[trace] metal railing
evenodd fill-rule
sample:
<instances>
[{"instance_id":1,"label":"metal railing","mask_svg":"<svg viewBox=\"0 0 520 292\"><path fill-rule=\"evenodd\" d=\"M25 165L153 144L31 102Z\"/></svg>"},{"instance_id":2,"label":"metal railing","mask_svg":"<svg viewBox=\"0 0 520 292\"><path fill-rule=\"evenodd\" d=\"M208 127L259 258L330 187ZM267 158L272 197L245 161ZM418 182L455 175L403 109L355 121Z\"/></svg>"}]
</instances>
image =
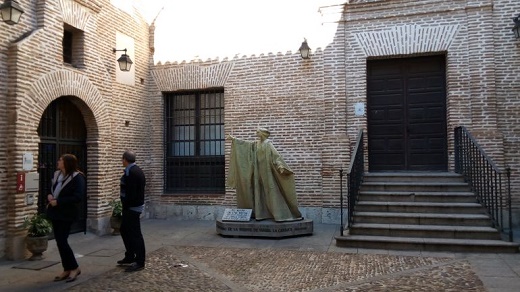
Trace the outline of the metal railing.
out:
<instances>
[{"instance_id":1,"label":"metal railing","mask_svg":"<svg viewBox=\"0 0 520 292\"><path fill-rule=\"evenodd\" d=\"M346 226L350 228L353 222L353 215L355 204L358 198L359 189L361 185L363 179L364 173L364 156L363 133L363 129L359 130L356 145L351 157L349 168L347 174L348 189L347 202L347 209L348 211L347 222ZM341 235L342 237L345 225L343 213L343 168L340 171L340 197L341 219Z\"/></svg>"},{"instance_id":2,"label":"metal railing","mask_svg":"<svg viewBox=\"0 0 520 292\"><path fill-rule=\"evenodd\" d=\"M478 200L486 209L493 222L493 227L497 228L501 233L505 231L503 215L505 205L508 209L509 241L513 241L511 199L510 176L511 171L508 167L505 173L500 170L486 154L466 128L462 126L455 128L455 172L463 175L466 182L468 182L472 190L476 195ZM506 186L503 185L505 179ZM506 205L503 204L505 199Z\"/></svg>"}]
</instances>

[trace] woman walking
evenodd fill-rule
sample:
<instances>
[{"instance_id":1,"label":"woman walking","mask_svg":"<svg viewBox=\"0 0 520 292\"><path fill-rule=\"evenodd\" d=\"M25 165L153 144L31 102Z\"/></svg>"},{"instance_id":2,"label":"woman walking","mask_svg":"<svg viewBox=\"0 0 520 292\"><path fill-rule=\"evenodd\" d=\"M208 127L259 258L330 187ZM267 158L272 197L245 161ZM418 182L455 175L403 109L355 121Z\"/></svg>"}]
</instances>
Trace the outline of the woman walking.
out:
<instances>
[{"instance_id":1,"label":"woman walking","mask_svg":"<svg viewBox=\"0 0 520 292\"><path fill-rule=\"evenodd\" d=\"M59 252L63 268L63 272L54 278L54 281L59 281L66 280L66 282L71 282L76 280L77 276L81 274L81 271L70 246L68 242L68 238L71 228L73 222L78 219L78 203L85 197L86 187L85 176L78 169L78 165L77 158L71 154L64 154L59 159L57 163L58 170L55 173L52 181L51 194L48 195L48 202L47 216L51 219L55 238Z\"/></svg>"}]
</instances>

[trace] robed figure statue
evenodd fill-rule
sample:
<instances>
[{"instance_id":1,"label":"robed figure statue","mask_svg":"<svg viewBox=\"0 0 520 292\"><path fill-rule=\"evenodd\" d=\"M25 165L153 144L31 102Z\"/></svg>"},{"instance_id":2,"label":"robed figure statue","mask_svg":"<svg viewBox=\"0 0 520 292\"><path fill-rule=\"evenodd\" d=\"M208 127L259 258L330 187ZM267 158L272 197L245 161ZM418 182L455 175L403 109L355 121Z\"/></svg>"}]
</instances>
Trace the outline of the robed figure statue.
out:
<instances>
[{"instance_id":1,"label":"robed figure statue","mask_svg":"<svg viewBox=\"0 0 520 292\"><path fill-rule=\"evenodd\" d=\"M301 220L303 219L299 210L296 196L294 175L292 170L286 164L269 139L270 133L266 128L259 128L256 133L259 140L254 142L245 141L228 134L227 138L232 140L231 154L227 184L230 187L236 189L237 202L237 208L249 209L253 209L253 215L256 220L272 219L278 222Z\"/></svg>"}]
</instances>

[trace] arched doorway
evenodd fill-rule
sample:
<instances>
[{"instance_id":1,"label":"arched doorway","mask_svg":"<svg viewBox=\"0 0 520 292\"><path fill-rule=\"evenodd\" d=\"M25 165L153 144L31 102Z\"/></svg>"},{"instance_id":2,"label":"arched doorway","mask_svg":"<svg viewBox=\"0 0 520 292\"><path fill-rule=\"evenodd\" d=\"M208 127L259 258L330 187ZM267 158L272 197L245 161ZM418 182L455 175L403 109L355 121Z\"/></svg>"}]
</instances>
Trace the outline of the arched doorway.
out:
<instances>
[{"instance_id":1,"label":"arched doorway","mask_svg":"<svg viewBox=\"0 0 520 292\"><path fill-rule=\"evenodd\" d=\"M38 212L44 212L46 207L46 197L50 192L52 176L56 168L56 162L60 155L67 153L74 154L78 159L80 170L86 174L87 167L86 142L87 132L83 116L78 107L71 102L72 96L63 96L53 101L43 113L38 129L38 134L40 138L38 161L38 169L40 180L38 207ZM72 226L71 233L81 232L86 230L86 221L87 209L86 198L84 198L79 208L79 220Z\"/></svg>"}]
</instances>

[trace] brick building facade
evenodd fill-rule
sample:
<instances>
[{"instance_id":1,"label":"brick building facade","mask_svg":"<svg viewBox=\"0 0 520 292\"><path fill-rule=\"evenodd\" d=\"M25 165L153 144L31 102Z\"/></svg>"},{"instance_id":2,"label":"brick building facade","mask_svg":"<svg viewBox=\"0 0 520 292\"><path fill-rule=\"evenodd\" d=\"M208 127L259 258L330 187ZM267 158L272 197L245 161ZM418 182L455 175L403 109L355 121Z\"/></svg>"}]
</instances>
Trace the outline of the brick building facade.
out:
<instances>
[{"instance_id":1,"label":"brick building facade","mask_svg":"<svg viewBox=\"0 0 520 292\"><path fill-rule=\"evenodd\" d=\"M148 148L147 134L150 130L147 113L148 103L146 96L150 64L149 25L136 13L130 14L111 5L109 1L96 1L49 0L45 1L20 1L24 11L20 23L10 26L2 22L0 29L0 94L3 105L0 109L0 210L0 256L15 258L23 257L24 247L23 239L25 232L21 227L24 217L34 214L43 202L39 198L48 186L42 186L35 192L19 192L16 188L17 172L40 173L48 168L54 170L58 152L76 149L73 153L84 159L80 161L87 176L88 197L86 201L86 213L88 229L101 234L109 230L110 201L118 196L117 179L121 170L121 156L125 148L132 148L139 152L142 163L146 165L147 157L144 150ZM113 48L122 49L130 43L135 44L127 51L134 63L131 71L121 77L116 60L121 53L114 53ZM71 121L76 121L72 115L82 116L85 137L77 137L79 130L69 134ZM23 164L24 154L32 155L34 159L32 168L24 171ZM45 110L53 111L51 105L54 100L58 109L51 114L44 114ZM41 129L44 124L59 127L58 134L55 129ZM70 113L59 112L61 108L76 109ZM71 146L72 142L81 146L79 150ZM43 161L41 153L45 153L49 161ZM45 179L40 175L40 184Z\"/></svg>"},{"instance_id":2,"label":"brick building facade","mask_svg":"<svg viewBox=\"0 0 520 292\"><path fill-rule=\"evenodd\" d=\"M354 110L357 103L367 107L367 61L372 60L398 60L416 57L445 58L446 126L446 167L449 172L454 170L454 127L466 126L502 171L508 166L515 170L519 164L515 144L518 134L516 119L516 100L518 96L518 58L520 51L511 30L513 24L511 19L520 9L513 1L404 1L351 1L346 6L334 39L325 49L314 52L310 60L303 60L294 52L237 57L232 60L160 64L153 67L151 73L156 86L157 113L161 113L162 93L205 88L222 87L225 92L225 132L253 140L255 127L265 126L273 130L273 139L296 172L298 197L305 216L321 222L338 222L339 182L339 169L347 167L359 128L368 129L367 115L357 115ZM214 219L223 207L234 203L233 191L228 189L225 196L201 196L168 194L159 186L152 193L153 217L160 218L178 216ZM512 190L514 209L520 208L520 199L516 194L520 183L513 174ZM152 145L159 145L163 140L162 132L158 132ZM159 124L164 121L161 115L154 118ZM161 147L157 155L165 154ZM513 219L518 225L518 215ZM157 168L158 174L165 169Z\"/></svg>"},{"instance_id":3,"label":"brick building facade","mask_svg":"<svg viewBox=\"0 0 520 292\"><path fill-rule=\"evenodd\" d=\"M347 168L359 129L373 127L365 112L356 112L355 107L368 109L370 74L382 64L421 62L443 66L439 71L447 76L442 82L445 95L445 168L453 172L454 126L466 126L501 170L509 166L513 171L512 189L515 225L520 225L520 180L517 175L520 165L516 143L520 136L518 119L520 83L520 41L513 38L511 18L520 12L520 4L512 0L446 0L394 1L382 0L350 1L346 4L334 38L326 48L314 50L310 59L302 59L297 52L275 53L237 57L230 59L153 64L153 29L135 12L122 11L107 0L48 0L21 2L25 12L20 23L14 26L0 25L0 96L5 104L0 110L0 140L4 146L0 150L0 256L18 258L23 252L23 218L38 209L37 202L31 204L31 195L37 200L39 195L16 190L17 172L43 172L42 145L54 145L58 150L70 140L44 137L41 128L46 111L54 103L70 102L82 114L86 136L72 139L83 146L88 187L85 228L99 234L108 233L109 201L117 197L120 157L124 149L134 149L148 178L146 218L185 218L213 220L221 216L224 209L235 205L234 190L224 187L222 182L214 182L215 193L202 188L177 187L178 172L189 171L192 162L176 164L179 156L190 156L190 135L178 130L186 126L173 118L182 111L201 110L204 96L222 97L222 104L205 110L218 112L222 122L210 121L209 151L221 153L223 173L227 173L230 143L224 141L224 134L230 133L242 139L254 140L257 126L271 129L273 143L295 173L297 194L303 216L323 223L339 223L339 170ZM117 68L116 60L120 53L113 50L127 48L134 65L131 72L122 73ZM63 38L68 33L72 35L72 62L63 62ZM23 156L34 153L34 169L23 171ZM203 132L202 121L188 123ZM197 131L196 143L206 143ZM188 101L179 105L174 102L188 96ZM179 144L179 134L189 142ZM193 105L190 97L200 98Z\"/></svg>"}]
</instances>

